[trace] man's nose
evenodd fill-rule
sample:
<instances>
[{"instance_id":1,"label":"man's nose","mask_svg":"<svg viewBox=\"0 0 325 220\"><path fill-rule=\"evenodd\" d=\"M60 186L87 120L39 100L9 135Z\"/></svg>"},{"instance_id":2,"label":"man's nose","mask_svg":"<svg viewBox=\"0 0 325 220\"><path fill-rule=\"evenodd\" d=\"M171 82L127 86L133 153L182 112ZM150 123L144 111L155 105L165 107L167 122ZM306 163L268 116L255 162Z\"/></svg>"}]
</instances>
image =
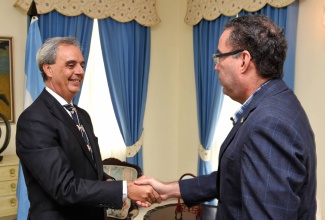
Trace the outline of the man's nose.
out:
<instances>
[{"instance_id":1,"label":"man's nose","mask_svg":"<svg viewBox=\"0 0 325 220\"><path fill-rule=\"evenodd\" d=\"M85 73L84 68L82 65L78 64L76 67L76 73L79 74L84 74Z\"/></svg>"},{"instance_id":2,"label":"man's nose","mask_svg":"<svg viewBox=\"0 0 325 220\"><path fill-rule=\"evenodd\" d=\"M214 69L216 71L218 71L219 67L219 64L215 64Z\"/></svg>"}]
</instances>

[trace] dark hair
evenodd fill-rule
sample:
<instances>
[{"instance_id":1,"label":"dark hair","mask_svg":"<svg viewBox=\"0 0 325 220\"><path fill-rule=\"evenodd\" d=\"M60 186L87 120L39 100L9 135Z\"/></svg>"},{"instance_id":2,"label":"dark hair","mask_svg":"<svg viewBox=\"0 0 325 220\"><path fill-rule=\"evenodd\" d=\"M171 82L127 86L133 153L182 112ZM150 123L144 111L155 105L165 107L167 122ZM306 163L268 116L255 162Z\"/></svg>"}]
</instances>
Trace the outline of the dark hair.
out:
<instances>
[{"instance_id":1,"label":"dark hair","mask_svg":"<svg viewBox=\"0 0 325 220\"><path fill-rule=\"evenodd\" d=\"M70 45L74 45L80 49L80 44L76 38L72 37L53 37L55 38L50 38L45 41L45 42L40 48L37 53L36 58L39 70L40 70L43 78L44 83L47 79L47 76L44 71L43 68L43 64L55 64L58 47L62 44Z\"/></svg>"},{"instance_id":2,"label":"dark hair","mask_svg":"<svg viewBox=\"0 0 325 220\"><path fill-rule=\"evenodd\" d=\"M248 50L252 57L252 59L256 66L259 75L264 78L283 78L283 68L287 50L287 39L286 41L284 30L279 28L271 19L264 15L243 15L232 20L225 25L225 29L230 29L232 31L227 42L235 48L233 49L243 49Z\"/></svg>"}]
</instances>

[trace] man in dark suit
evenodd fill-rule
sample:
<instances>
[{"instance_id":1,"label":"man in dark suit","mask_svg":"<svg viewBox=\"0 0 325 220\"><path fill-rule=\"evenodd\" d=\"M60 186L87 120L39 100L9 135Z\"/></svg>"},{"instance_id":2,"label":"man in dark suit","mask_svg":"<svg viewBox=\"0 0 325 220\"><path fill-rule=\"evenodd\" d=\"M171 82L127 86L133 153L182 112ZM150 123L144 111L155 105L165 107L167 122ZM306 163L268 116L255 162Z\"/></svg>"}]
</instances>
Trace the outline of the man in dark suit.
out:
<instances>
[{"instance_id":1,"label":"man in dark suit","mask_svg":"<svg viewBox=\"0 0 325 220\"><path fill-rule=\"evenodd\" d=\"M217 171L210 174L191 179L165 184L151 178L136 182L136 184L151 184L164 200L173 197L182 197L186 205L191 206L216 198L218 199L217 219L225 220L232 219L303 219L308 220L315 219L316 207L316 159L314 135L306 114L303 108L291 89L289 89L282 79L284 62L286 57L287 45L284 32L265 16L261 15L249 15L232 19L225 27L224 31L219 40L218 51L214 56L215 66L224 94L243 105L233 118L234 125L221 147L219 155L219 166Z\"/></svg>"},{"instance_id":2,"label":"man in dark suit","mask_svg":"<svg viewBox=\"0 0 325 220\"><path fill-rule=\"evenodd\" d=\"M97 138L94 133L91 120L87 112L72 104L72 99L80 89L84 76L84 59L79 44L75 38L65 37L58 37L47 40L38 51L37 62L46 86L38 98L20 115L17 125L16 142L17 148L16 150L22 164L30 202L29 219L34 220L69 220L74 219L101 220L105 219L105 208L111 208L118 209L122 208L123 198L128 197L132 200L139 200L148 206L153 202L160 200L159 195L149 186L144 187L135 185L133 182L111 181L109 176L103 172L103 167ZM72 113L63 106L71 104L74 108ZM76 112L77 126L72 118Z\"/></svg>"}]
</instances>

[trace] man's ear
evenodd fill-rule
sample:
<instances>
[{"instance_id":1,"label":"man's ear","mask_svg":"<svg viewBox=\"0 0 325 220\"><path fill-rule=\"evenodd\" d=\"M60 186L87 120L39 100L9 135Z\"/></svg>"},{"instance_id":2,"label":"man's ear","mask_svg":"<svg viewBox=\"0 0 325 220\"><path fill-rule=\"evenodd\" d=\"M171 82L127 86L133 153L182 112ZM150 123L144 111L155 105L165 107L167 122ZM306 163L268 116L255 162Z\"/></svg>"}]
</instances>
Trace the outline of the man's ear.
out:
<instances>
[{"instance_id":1,"label":"man's ear","mask_svg":"<svg viewBox=\"0 0 325 220\"><path fill-rule=\"evenodd\" d=\"M241 72L245 72L249 66L252 58L249 52L250 51L244 50L241 54L240 56L242 60L241 68Z\"/></svg>"},{"instance_id":2,"label":"man's ear","mask_svg":"<svg viewBox=\"0 0 325 220\"><path fill-rule=\"evenodd\" d=\"M51 65L47 64L43 64L43 69L44 71L47 76L48 77L52 77L52 69Z\"/></svg>"}]
</instances>

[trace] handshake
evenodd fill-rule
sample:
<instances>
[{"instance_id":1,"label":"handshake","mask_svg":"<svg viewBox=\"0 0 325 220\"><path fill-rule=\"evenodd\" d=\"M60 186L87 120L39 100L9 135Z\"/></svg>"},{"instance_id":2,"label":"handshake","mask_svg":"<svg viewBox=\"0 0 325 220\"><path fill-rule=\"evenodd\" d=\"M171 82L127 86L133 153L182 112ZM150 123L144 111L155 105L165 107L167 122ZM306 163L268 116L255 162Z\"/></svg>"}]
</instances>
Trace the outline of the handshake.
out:
<instances>
[{"instance_id":1,"label":"handshake","mask_svg":"<svg viewBox=\"0 0 325 220\"><path fill-rule=\"evenodd\" d=\"M143 207L150 207L154 203L159 203L170 198L180 198L180 190L178 182L163 183L153 178L145 176L141 176L141 177L134 181L128 181L127 186L127 195L132 201L136 201L137 204Z\"/></svg>"}]
</instances>

